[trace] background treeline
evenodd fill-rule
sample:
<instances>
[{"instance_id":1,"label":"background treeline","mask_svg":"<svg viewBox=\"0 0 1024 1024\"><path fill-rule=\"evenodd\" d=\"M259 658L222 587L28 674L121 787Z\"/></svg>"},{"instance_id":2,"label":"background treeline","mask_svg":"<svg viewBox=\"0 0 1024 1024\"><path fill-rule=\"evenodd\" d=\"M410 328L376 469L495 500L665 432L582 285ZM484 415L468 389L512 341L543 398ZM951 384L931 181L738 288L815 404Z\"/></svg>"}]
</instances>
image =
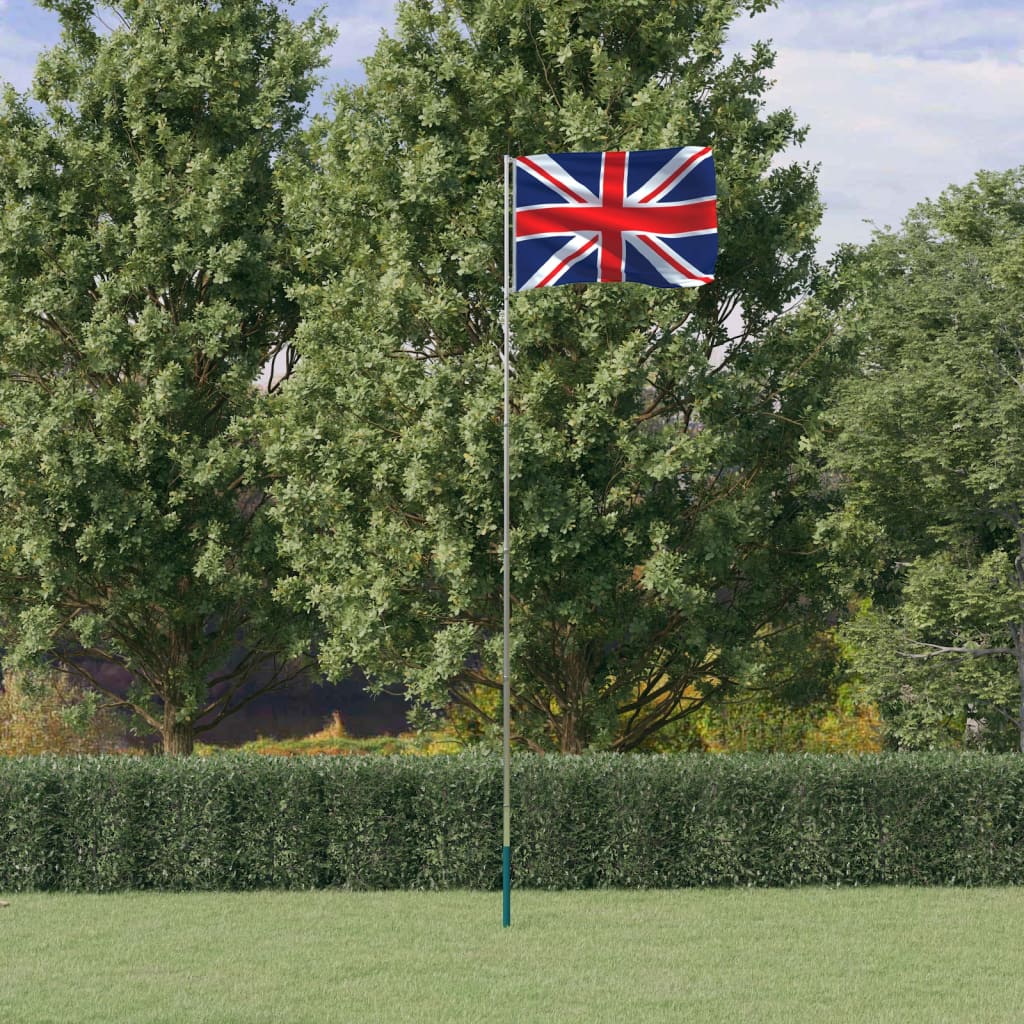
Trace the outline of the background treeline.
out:
<instances>
[{"instance_id":1,"label":"background treeline","mask_svg":"<svg viewBox=\"0 0 1024 1024\"><path fill-rule=\"evenodd\" d=\"M502 155L711 144L716 156L720 253L714 282L699 289L567 286L514 297L512 714L517 747L533 751L974 747L1008 751L1024 743L1024 244L1024 169L986 174L912 210L903 226L818 264L814 238L821 211L815 169L790 156L806 132L793 111L766 108L774 55L766 44L726 58L729 23L764 6L762 0L667 4L651 0L408 0L366 64L366 83L336 90L323 117L306 117L332 35L322 14L299 24L274 0L214 4L124 0L105 24L95 2L48 0L63 22L61 44L41 57L31 95L0 98L0 648L23 682L18 707L62 674L87 691L60 718L87 730L89 716L125 711L170 754L191 754L198 738L266 693L313 671L338 680L360 665L378 689L402 686L417 724L485 744L494 739L501 681L501 362ZM111 665L128 683L113 689L97 663Z\"/></svg>"}]
</instances>

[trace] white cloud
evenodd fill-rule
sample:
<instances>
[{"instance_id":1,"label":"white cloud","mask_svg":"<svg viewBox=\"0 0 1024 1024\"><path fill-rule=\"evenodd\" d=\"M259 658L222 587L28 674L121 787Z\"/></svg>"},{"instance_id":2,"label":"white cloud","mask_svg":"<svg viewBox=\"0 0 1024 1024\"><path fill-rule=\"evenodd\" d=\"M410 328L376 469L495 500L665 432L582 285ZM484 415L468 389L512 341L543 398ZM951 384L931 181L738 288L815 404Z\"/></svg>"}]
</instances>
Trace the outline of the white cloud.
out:
<instances>
[{"instance_id":1,"label":"white cloud","mask_svg":"<svg viewBox=\"0 0 1024 1024\"><path fill-rule=\"evenodd\" d=\"M27 91L31 84L40 47L37 41L26 38L2 25L0 33L0 81L9 83L21 92ZM4 11L0 5L0 15Z\"/></svg>"},{"instance_id":2,"label":"white cloud","mask_svg":"<svg viewBox=\"0 0 1024 1024\"><path fill-rule=\"evenodd\" d=\"M1012 60L1024 47L1024 20L1021 16L1019 0L897 0L888 3L865 0L801 0L786 0L777 8L734 24L730 37L733 44L746 46L756 38L771 38L778 47L881 54L969 60L995 56Z\"/></svg>"},{"instance_id":3,"label":"white cloud","mask_svg":"<svg viewBox=\"0 0 1024 1024\"><path fill-rule=\"evenodd\" d=\"M990 58L962 61L880 56L873 54L779 48L770 107L790 106L810 129L807 143L792 156L821 165L819 183L827 207L819 250L825 256L841 241L866 242L872 230L864 221L897 226L911 206L924 199L936 197L949 183L966 184L979 169L1002 170L1024 162L1024 65Z\"/></svg>"},{"instance_id":4,"label":"white cloud","mask_svg":"<svg viewBox=\"0 0 1024 1024\"><path fill-rule=\"evenodd\" d=\"M389 9L351 15L332 20L332 25L338 30L338 38L332 50L330 67L334 75L349 81L362 80L363 76L361 61L375 50L380 35L383 30L392 28L393 23Z\"/></svg>"},{"instance_id":5,"label":"white cloud","mask_svg":"<svg viewBox=\"0 0 1024 1024\"><path fill-rule=\"evenodd\" d=\"M330 25L338 31L338 38L331 50L328 78L333 85L339 82L360 82L365 78L361 61L374 52L381 31L392 29L395 19L395 0L348 0L323 4L323 0L296 0L292 15L300 20L309 16L323 5Z\"/></svg>"},{"instance_id":6,"label":"white cloud","mask_svg":"<svg viewBox=\"0 0 1024 1024\"><path fill-rule=\"evenodd\" d=\"M28 0L0 0L0 80L10 83L23 93L30 87L34 73L36 60L41 52L55 43L60 36L59 20L52 11L45 10Z\"/></svg>"}]
</instances>

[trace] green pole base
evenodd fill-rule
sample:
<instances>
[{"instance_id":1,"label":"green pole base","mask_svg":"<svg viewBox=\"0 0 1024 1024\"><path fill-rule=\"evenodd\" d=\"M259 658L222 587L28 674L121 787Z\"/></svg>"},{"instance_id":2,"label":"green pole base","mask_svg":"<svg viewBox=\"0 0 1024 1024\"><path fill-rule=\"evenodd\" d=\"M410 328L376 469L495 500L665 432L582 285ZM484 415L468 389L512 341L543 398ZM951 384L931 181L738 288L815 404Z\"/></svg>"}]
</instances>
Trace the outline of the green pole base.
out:
<instances>
[{"instance_id":1,"label":"green pole base","mask_svg":"<svg viewBox=\"0 0 1024 1024\"><path fill-rule=\"evenodd\" d=\"M509 846L502 847L502 868L503 902L502 923L503 927L509 927L511 922L510 903L511 875L511 851Z\"/></svg>"}]
</instances>

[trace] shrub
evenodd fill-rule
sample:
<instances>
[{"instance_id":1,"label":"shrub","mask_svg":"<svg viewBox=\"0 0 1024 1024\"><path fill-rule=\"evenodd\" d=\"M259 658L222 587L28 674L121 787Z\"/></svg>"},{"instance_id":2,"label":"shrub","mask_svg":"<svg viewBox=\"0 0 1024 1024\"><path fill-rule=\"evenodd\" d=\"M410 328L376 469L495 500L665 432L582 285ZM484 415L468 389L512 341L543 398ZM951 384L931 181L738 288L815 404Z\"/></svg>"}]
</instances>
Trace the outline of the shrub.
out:
<instances>
[{"instance_id":1,"label":"shrub","mask_svg":"<svg viewBox=\"0 0 1024 1024\"><path fill-rule=\"evenodd\" d=\"M545 888L930 884L999 885L1024 883L1024 758L1011 756L928 754L845 757L822 755L594 755L576 757L517 755L513 763L513 867L516 886ZM500 885L501 764L493 754L432 757L284 758L225 755L197 758L40 757L0 760L0 890L235 890L277 888L493 888Z\"/></svg>"},{"instance_id":2,"label":"shrub","mask_svg":"<svg viewBox=\"0 0 1024 1024\"><path fill-rule=\"evenodd\" d=\"M19 674L6 670L3 674L3 690L0 694L0 755L15 756L44 753L75 754L112 752L117 746L120 730L118 722L109 712L99 709L94 694L86 694L55 671L33 684Z\"/></svg>"},{"instance_id":3,"label":"shrub","mask_svg":"<svg viewBox=\"0 0 1024 1024\"><path fill-rule=\"evenodd\" d=\"M883 727L878 707L865 699L859 683L840 685L834 694L806 703L790 704L772 694L754 691L723 702L709 704L652 735L646 747L653 751L669 753L685 751L719 753L821 753L854 754L879 753L883 750Z\"/></svg>"}]
</instances>

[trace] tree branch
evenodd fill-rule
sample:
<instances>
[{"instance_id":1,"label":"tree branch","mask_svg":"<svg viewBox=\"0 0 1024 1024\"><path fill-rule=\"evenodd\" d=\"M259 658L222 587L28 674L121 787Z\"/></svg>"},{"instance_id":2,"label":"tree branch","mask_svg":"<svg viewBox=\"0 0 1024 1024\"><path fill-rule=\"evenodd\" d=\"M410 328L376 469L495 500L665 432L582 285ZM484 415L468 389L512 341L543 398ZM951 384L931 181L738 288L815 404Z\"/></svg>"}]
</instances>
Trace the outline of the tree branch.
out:
<instances>
[{"instance_id":1,"label":"tree branch","mask_svg":"<svg viewBox=\"0 0 1024 1024\"><path fill-rule=\"evenodd\" d=\"M64 674L72 677L77 676L86 680L91 687L112 699L113 703L106 707L129 707L150 726L158 731L162 731L162 723L152 715L143 707L123 697L115 690L100 682L96 676L81 665L77 663L72 666L68 663L62 663L60 669Z\"/></svg>"},{"instance_id":2,"label":"tree branch","mask_svg":"<svg viewBox=\"0 0 1024 1024\"><path fill-rule=\"evenodd\" d=\"M1011 647L997 647L981 648L957 646L949 646L933 644L922 641L913 641L917 646L929 649L921 653L912 653L904 651L898 651L901 657L919 660L948 655L974 658L998 655L1015 655L1015 650Z\"/></svg>"}]
</instances>

